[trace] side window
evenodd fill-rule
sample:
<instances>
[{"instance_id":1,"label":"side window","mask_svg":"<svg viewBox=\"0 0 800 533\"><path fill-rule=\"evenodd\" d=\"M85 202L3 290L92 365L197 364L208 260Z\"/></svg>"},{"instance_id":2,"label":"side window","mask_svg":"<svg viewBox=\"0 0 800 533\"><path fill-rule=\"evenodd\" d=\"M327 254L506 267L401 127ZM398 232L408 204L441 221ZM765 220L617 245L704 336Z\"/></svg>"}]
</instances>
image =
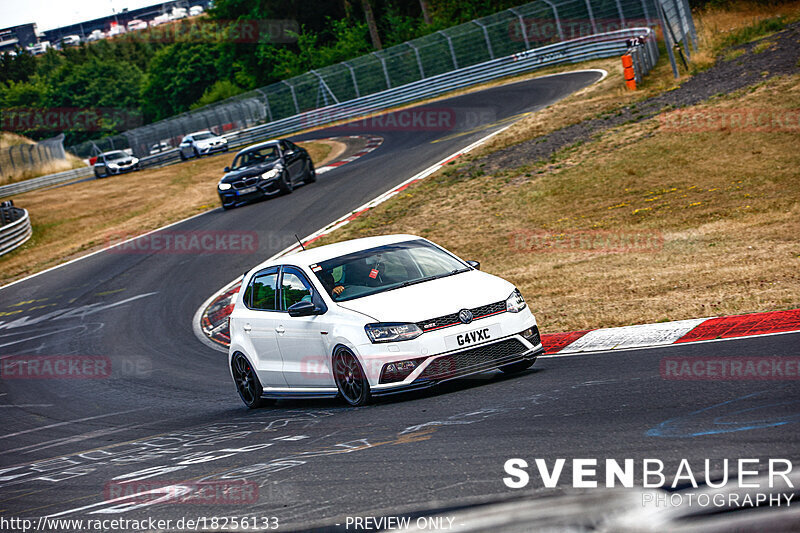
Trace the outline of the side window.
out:
<instances>
[{"instance_id":1,"label":"side window","mask_svg":"<svg viewBox=\"0 0 800 533\"><path fill-rule=\"evenodd\" d=\"M277 272L260 273L254 276L245 293L244 298L245 302L253 309L262 310L277 310L276 291L277 293Z\"/></svg>"},{"instance_id":2,"label":"side window","mask_svg":"<svg viewBox=\"0 0 800 533\"><path fill-rule=\"evenodd\" d=\"M282 303L282 309L286 310L293 305L301 301L312 301L312 292L309 283L302 277L291 271L284 271L282 279L281 293Z\"/></svg>"}]
</instances>

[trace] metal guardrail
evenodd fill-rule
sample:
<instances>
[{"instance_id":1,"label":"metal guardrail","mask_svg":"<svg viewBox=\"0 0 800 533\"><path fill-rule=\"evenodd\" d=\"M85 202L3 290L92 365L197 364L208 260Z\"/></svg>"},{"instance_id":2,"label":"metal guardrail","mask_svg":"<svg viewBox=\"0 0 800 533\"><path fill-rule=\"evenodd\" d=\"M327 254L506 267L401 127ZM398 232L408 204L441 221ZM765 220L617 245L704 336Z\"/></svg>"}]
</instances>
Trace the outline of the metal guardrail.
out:
<instances>
[{"instance_id":1,"label":"metal guardrail","mask_svg":"<svg viewBox=\"0 0 800 533\"><path fill-rule=\"evenodd\" d=\"M30 179L16 183L0 186L0 198L2 198L51 186L82 178L85 178L93 175L93 167L83 167L80 168Z\"/></svg>"},{"instance_id":2,"label":"metal guardrail","mask_svg":"<svg viewBox=\"0 0 800 533\"><path fill-rule=\"evenodd\" d=\"M385 110L485 82L512 76L545 67L621 55L629 49L629 41L637 38L649 44L646 48L651 55L655 49L655 59L651 59L651 67L657 57L654 31L646 27L639 27L603 33L560 42L451 71L359 98L309 111L265 124L225 134L232 149L260 141L338 122L357 120ZM0 187L0 198L90 175L94 172L91 167L34 179L19 183ZM140 159L140 165L145 168L162 166L180 161L178 149L174 149Z\"/></svg>"},{"instance_id":3,"label":"metal guardrail","mask_svg":"<svg viewBox=\"0 0 800 533\"><path fill-rule=\"evenodd\" d=\"M27 241L32 235L32 229L29 216L27 210L12 206L0 206L0 255L7 253L18 247Z\"/></svg>"}]
</instances>

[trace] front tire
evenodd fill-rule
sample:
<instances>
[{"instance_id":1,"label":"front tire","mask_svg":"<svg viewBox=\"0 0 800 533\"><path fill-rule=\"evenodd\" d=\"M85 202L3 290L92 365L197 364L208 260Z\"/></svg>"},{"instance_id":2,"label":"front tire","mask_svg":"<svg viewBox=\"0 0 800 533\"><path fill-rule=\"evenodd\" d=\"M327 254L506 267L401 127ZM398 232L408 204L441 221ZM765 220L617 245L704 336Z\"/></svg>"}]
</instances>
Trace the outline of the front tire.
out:
<instances>
[{"instance_id":1,"label":"front tire","mask_svg":"<svg viewBox=\"0 0 800 533\"><path fill-rule=\"evenodd\" d=\"M234 380L241 399L249 409L255 409L267 405L270 401L261 397L263 393L263 388L252 366L245 356L240 353L236 353L233 358L231 364Z\"/></svg>"},{"instance_id":2,"label":"front tire","mask_svg":"<svg viewBox=\"0 0 800 533\"><path fill-rule=\"evenodd\" d=\"M304 183L309 184L317 181L316 172L313 163L309 160L307 163L307 169L306 176L304 179Z\"/></svg>"},{"instance_id":3,"label":"front tire","mask_svg":"<svg viewBox=\"0 0 800 533\"><path fill-rule=\"evenodd\" d=\"M338 347L333 356L333 370L334 378L340 395L346 402L352 406L361 406L369 403L371 396L369 384L362 367L357 358L350 350L344 347Z\"/></svg>"},{"instance_id":4,"label":"front tire","mask_svg":"<svg viewBox=\"0 0 800 533\"><path fill-rule=\"evenodd\" d=\"M521 372L529 368L533 365L537 358L534 358L530 360L524 360L513 363L499 367L501 371L507 374L513 374Z\"/></svg>"},{"instance_id":5,"label":"front tire","mask_svg":"<svg viewBox=\"0 0 800 533\"><path fill-rule=\"evenodd\" d=\"M289 174L288 169L283 171L279 185L281 192L285 194L290 194L294 189L294 185Z\"/></svg>"}]
</instances>

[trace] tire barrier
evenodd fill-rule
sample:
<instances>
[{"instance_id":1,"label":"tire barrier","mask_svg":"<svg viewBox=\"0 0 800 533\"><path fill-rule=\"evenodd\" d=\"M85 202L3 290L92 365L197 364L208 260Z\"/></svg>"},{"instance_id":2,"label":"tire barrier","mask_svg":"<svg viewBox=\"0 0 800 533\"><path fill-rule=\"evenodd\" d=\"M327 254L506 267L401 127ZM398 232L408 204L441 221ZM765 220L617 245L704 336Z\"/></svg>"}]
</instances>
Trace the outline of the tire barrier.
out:
<instances>
[{"instance_id":1,"label":"tire barrier","mask_svg":"<svg viewBox=\"0 0 800 533\"><path fill-rule=\"evenodd\" d=\"M32 235L32 229L29 216L27 210L15 207L11 201L0 203L0 255L3 255L15 249L25 243Z\"/></svg>"}]
</instances>

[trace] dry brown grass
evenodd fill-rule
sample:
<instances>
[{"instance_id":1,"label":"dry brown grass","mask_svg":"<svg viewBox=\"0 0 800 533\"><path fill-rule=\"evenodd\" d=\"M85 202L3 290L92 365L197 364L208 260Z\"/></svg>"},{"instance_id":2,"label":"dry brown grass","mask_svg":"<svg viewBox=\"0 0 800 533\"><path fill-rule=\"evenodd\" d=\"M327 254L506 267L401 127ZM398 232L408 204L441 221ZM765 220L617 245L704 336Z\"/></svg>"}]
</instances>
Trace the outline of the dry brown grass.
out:
<instances>
[{"instance_id":1,"label":"dry brown grass","mask_svg":"<svg viewBox=\"0 0 800 533\"><path fill-rule=\"evenodd\" d=\"M142 171L100 180L92 180L62 188L34 191L13 197L15 204L29 210L34 230L32 239L16 251L0 257L0 285L33 273L106 245L109 238L118 239L120 235L137 235L183 218L217 207L219 202L215 187L220 177L221 169L230 162L233 154L221 154L167 167ZM316 165L323 165L342 149L339 142L300 142L309 152Z\"/></svg>"},{"instance_id":2,"label":"dry brown grass","mask_svg":"<svg viewBox=\"0 0 800 533\"><path fill-rule=\"evenodd\" d=\"M730 1L725 7L711 6L703 10L697 10L693 13L695 21L700 49L698 53L692 55L692 63L695 68L705 68L713 64L723 45L734 35L743 29L771 19L782 17L787 23L800 19L800 0L775 4L771 2L761 2L750 0Z\"/></svg>"},{"instance_id":3,"label":"dry brown grass","mask_svg":"<svg viewBox=\"0 0 800 533\"><path fill-rule=\"evenodd\" d=\"M29 179L40 176L86 166L84 162L79 158L68 152L65 160L52 161L23 169L11 171L7 168L3 168L3 172L0 175L0 185L4 185ZM33 141L23 136L8 132L0 132L0 149L7 148L13 146L35 144Z\"/></svg>"},{"instance_id":4,"label":"dry brown grass","mask_svg":"<svg viewBox=\"0 0 800 533\"><path fill-rule=\"evenodd\" d=\"M466 258L481 260L484 270L504 276L519 285L547 332L796 307L800 304L800 156L796 148L797 132L691 131L668 132L656 119L606 133L599 141L560 153L553 164L511 170L495 175L467 179L448 169L384 204L330 236L323 243L369 235L408 232L431 238ZM629 232L663 238L663 243L646 250L622 253L581 251L581 246L567 250L524 252L514 234L519 231L549 231L555 241L575 231ZM800 76L779 79L693 109L755 108L777 112L800 107ZM554 116L574 111L558 109L562 103L550 110ZM469 227L464 227L465 213L469 213Z\"/></svg>"}]
</instances>

